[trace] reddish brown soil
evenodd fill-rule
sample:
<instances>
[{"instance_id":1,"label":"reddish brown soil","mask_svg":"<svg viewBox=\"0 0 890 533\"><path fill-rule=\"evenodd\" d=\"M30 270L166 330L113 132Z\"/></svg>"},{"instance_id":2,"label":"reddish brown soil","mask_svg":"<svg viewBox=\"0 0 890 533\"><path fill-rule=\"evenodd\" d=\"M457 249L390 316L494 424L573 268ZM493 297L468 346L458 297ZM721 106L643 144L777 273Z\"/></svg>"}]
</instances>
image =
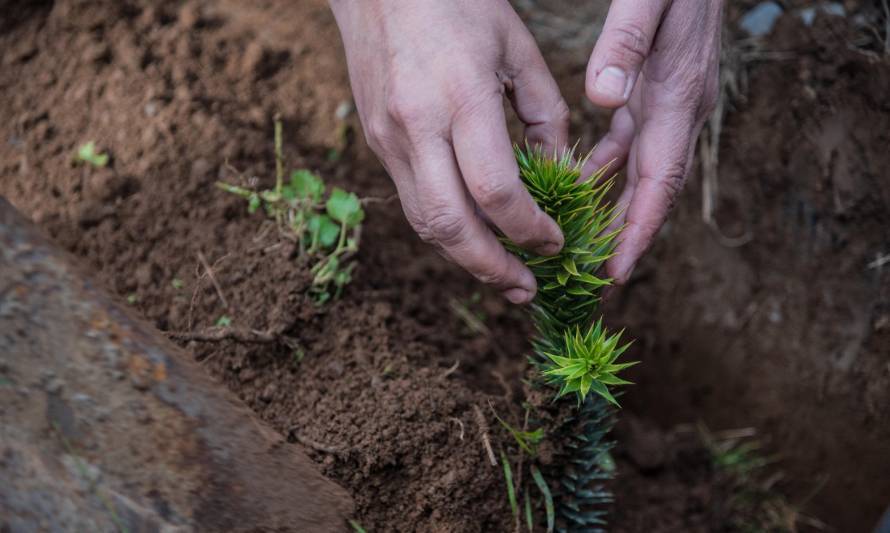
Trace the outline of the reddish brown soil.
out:
<instances>
[{"instance_id":1,"label":"reddish brown soil","mask_svg":"<svg viewBox=\"0 0 890 533\"><path fill-rule=\"evenodd\" d=\"M0 192L90 266L100 280L167 332L201 330L227 314L238 327L272 331L299 341L303 359L281 346L189 342L187 346L207 369L278 430L308 447L325 472L353 492L359 520L369 531L509 531L513 527L499 469L489 466L473 410L485 412L494 449L509 446L509 437L497 430L490 408L509 414L518 404L528 329L521 310L513 309L421 244L404 222L396 202L370 204L355 281L338 301L319 309L307 296L307 268L286 249L257 238L260 219L212 185L220 178L237 179L225 162L269 185L272 172L271 116L280 111L285 121L285 149L289 166L314 168L329 181L372 197L387 198L394 190L363 142L355 115L341 121L334 111L351 97L335 25L321 0L141 2L59 0L2 6L0 54ZM886 269L866 268L877 252L890 252L890 191L885 183L890 110L881 97L889 80L887 63L838 46L827 48L825 34L845 36L844 27L818 25L816 33L788 20L770 46L791 52L791 59L751 64L748 100L727 115L722 146L718 220L727 235L750 231L754 240L740 248L725 247L699 219L701 189L694 179L665 234L610 313L640 340L635 355L644 360L624 401L638 422L621 426L614 531L732 531L751 511L732 504L733 483L714 470L700 440L675 425L702 419L714 427L755 426L780 453L793 503L813 491L824 472L829 477L808 512L843 530L863 530L875 519L890 489L890 462L886 461L890 325L890 292ZM490 336L471 333L451 309L450 301L469 302L477 291ZM71 153L91 138L112 155L110 168L99 170L71 166ZM567 96L579 110L583 65L553 60ZM574 124L588 145L605 122L602 114L578 110ZM199 252L211 263L227 307L199 267Z\"/></svg>"}]
</instances>

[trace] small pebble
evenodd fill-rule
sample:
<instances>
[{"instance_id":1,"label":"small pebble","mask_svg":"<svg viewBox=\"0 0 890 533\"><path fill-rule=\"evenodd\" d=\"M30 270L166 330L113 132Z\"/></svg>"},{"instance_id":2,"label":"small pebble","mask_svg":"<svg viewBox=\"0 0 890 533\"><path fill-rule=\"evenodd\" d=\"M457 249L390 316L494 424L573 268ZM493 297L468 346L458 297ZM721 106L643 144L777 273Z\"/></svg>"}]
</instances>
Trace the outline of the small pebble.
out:
<instances>
[{"instance_id":1,"label":"small pebble","mask_svg":"<svg viewBox=\"0 0 890 533\"><path fill-rule=\"evenodd\" d=\"M47 393L52 394L59 394L62 390L64 386L64 382L58 378L54 378L48 381L44 388Z\"/></svg>"},{"instance_id":2,"label":"small pebble","mask_svg":"<svg viewBox=\"0 0 890 533\"><path fill-rule=\"evenodd\" d=\"M771 32L774 26L783 13L783 9L778 3L771 1L766 1L758 4L743 15L739 22L739 26L752 36L757 37L765 36Z\"/></svg>"},{"instance_id":3,"label":"small pebble","mask_svg":"<svg viewBox=\"0 0 890 533\"><path fill-rule=\"evenodd\" d=\"M144 112L147 117L153 117L158 114L159 104L155 101L150 101L145 104L144 108Z\"/></svg>"},{"instance_id":4,"label":"small pebble","mask_svg":"<svg viewBox=\"0 0 890 533\"><path fill-rule=\"evenodd\" d=\"M260 77L261 73L261 66L266 53L263 48L258 42L254 41L248 45L243 54L241 60L241 74L244 76Z\"/></svg>"},{"instance_id":5,"label":"small pebble","mask_svg":"<svg viewBox=\"0 0 890 533\"><path fill-rule=\"evenodd\" d=\"M179 24L186 29L190 29L196 26L200 21L201 17L200 6L196 4L187 4L181 8L178 15Z\"/></svg>"},{"instance_id":6,"label":"small pebble","mask_svg":"<svg viewBox=\"0 0 890 533\"><path fill-rule=\"evenodd\" d=\"M277 391L277 385L274 383L269 383L264 389L261 394L260 398L264 401L268 402L272 400L274 396Z\"/></svg>"},{"instance_id":7,"label":"small pebble","mask_svg":"<svg viewBox=\"0 0 890 533\"><path fill-rule=\"evenodd\" d=\"M88 403L92 400L90 396L83 393L77 393L71 396L71 398L73 402L84 403Z\"/></svg>"},{"instance_id":8,"label":"small pebble","mask_svg":"<svg viewBox=\"0 0 890 533\"><path fill-rule=\"evenodd\" d=\"M354 110L354 104L350 101L342 101L337 107L335 111L335 117L339 120L343 120L347 118Z\"/></svg>"}]
</instances>

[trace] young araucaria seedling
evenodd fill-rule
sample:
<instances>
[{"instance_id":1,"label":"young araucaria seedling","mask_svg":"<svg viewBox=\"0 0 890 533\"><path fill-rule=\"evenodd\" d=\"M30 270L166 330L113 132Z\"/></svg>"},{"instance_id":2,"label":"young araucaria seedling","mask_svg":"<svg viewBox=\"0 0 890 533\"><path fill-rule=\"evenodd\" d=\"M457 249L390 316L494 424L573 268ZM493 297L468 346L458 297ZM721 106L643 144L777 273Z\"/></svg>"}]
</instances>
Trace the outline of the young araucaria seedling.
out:
<instances>
[{"instance_id":1,"label":"young araucaria seedling","mask_svg":"<svg viewBox=\"0 0 890 533\"><path fill-rule=\"evenodd\" d=\"M253 213L261 209L274 221L282 237L295 242L301 255L308 255L312 261L311 272L313 276L311 291L318 304L339 296L344 286L351 281L356 264L353 256L358 250L364 211L360 200L355 194L336 187L328 193L322 178L306 169L293 170L286 182L282 149L282 124L276 117L275 128L276 183L274 189L255 190L222 182L216 183L221 189L242 197L248 202L248 212Z\"/></svg>"},{"instance_id":2,"label":"young araucaria seedling","mask_svg":"<svg viewBox=\"0 0 890 533\"><path fill-rule=\"evenodd\" d=\"M614 180L605 178L605 167L586 180L581 181L581 170L585 161L575 161L573 149L551 156L538 148L515 148L521 178L538 205L558 223L564 235L565 246L556 256L539 256L527 252L505 239L507 247L522 259L535 275L540 289L530 309L537 333L532 342L534 354L530 359L538 374L537 384L552 389L554 400L565 401L571 414L559 426L548 431L547 437L557 439L562 452L552 467L546 469L553 488L553 505L546 506L548 531L597 531L605 523L603 504L611 501L611 496L602 486L602 480L610 477L614 468L609 451L612 444L605 439L614 422L614 412L618 404L611 388L630 383L617 376L618 372L636 363L618 361L630 344L621 342L622 332L610 333L598 313L601 290L612 282L601 274L603 265L613 254L620 228L612 229L619 213L606 198ZM527 454L532 458L531 474L546 502L550 498L548 484L534 464L534 454ZM516 430L508 427L522 449L526 450ZM531 510L527 503L526 515L530 522Z\"/></svg>"}]
</instances>

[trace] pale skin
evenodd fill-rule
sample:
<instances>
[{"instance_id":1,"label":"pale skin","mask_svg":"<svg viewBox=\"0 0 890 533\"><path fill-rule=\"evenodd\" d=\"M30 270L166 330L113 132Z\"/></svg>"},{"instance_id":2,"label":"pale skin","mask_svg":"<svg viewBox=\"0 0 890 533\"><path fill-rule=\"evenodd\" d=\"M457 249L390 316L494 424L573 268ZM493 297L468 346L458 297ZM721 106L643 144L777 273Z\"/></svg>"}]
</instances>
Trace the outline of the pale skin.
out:
<instances>
[{"instance_id":1,"label":"pale skin","mask_svg":"<svg viewBox=\"0 0 890 533\"><path fill-rule=\"evenodd\" d=\"M511 303L530 303L537 289L533 274L498 242L495 228L525 249L542 254L557 254L564 241L557 224L539 209L521 183L506 126L502 100L506 95L525 127L526 140L550 151L563 148L568 140L569 110L532 36L506 0L330 0L343 40L356 104L369 145L379 157L395 183L406 218L424 241L483 281L500 290ZM696 138L716 99L722 0L612 0L602 34L592 52L586 73L586 96L594 105L614 110L610 127L590 156L588 172L611 162L615 171L626 165L627 181L618 201L623 214L615 224L625 224L615 256L606 263L606 272L619 285L625 284L666 218L689 174Z\"/></svg>"}]
</instances>

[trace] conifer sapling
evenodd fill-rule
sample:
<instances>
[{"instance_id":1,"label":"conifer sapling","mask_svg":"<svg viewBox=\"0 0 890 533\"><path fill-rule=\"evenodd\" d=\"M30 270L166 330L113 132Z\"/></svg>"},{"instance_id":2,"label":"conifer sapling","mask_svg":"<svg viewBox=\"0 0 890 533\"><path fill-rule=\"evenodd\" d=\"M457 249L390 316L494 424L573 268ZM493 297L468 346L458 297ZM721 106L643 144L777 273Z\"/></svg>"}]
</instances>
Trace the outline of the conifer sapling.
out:
<instances>
[{"instance_id":1,"label":"conifer sapling","mask_svg":"<svg viewBox=\"0 0 890 533\"><path fill-rule=\"evenodd\" d=\"M532 305L532 315L537 331L533 344L535 355L533 362L539 369L545 381L556 388L558 397L574 393L580 404L591 391L618 405L609 388L630 383L616 376L617 372L635 364L616 361L630 345L620 343L622 332L610 333L596 314L600 300L600 290L613 281L598 274L602 266L613 254L620 228L609 230L620 212L605 198L613 184L613 179L604 179L607 168L601 169L587 180L581 181L581 170L585 161L574 161L574 150L566 150L561 156L549 157L540 147L515 150L523 182L538 205L555 220L563 232L565 243L561 252L553 256L540 256L527 252L507 240L508 248L524 260L535 276L539 286L539 292Z\"/></svg>"}]
</instances>

